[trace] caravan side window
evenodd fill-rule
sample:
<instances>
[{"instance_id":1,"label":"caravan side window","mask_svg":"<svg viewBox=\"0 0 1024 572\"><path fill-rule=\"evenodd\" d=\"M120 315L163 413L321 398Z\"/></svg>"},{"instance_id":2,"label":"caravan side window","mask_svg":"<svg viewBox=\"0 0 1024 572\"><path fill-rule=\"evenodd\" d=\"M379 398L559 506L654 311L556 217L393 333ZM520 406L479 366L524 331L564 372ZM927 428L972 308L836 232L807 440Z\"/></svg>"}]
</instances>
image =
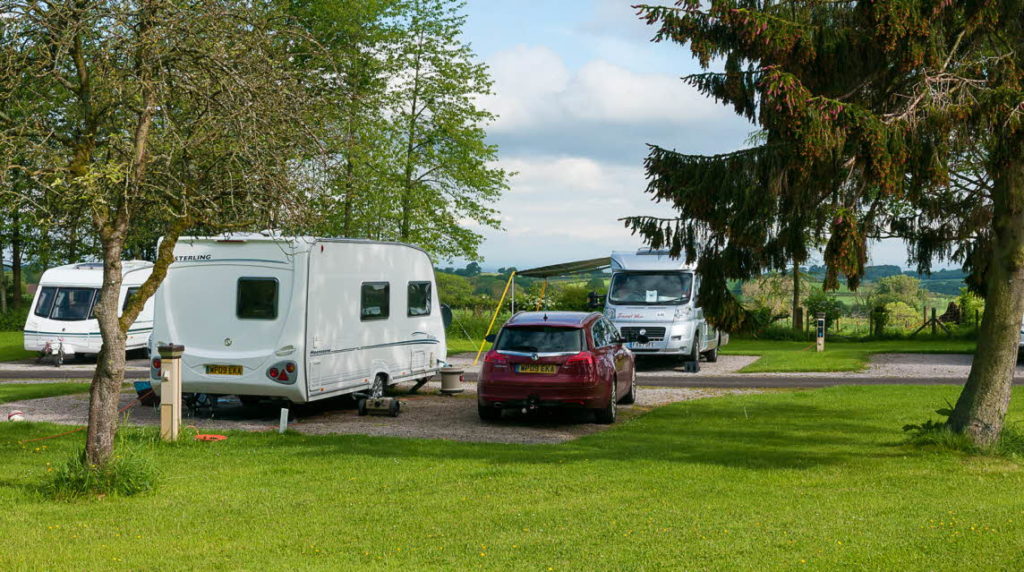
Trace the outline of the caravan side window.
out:
<instances>
[{"instance_id":1,"label":"caravan side window","mask_svg":"<svg viewBox=\"0 0 1024 572\"><path fill-rule=\"evenodd\" d=\"M239 319L252 319L273 320L277 318L278 312L278 280L274 278L243 277L238 279L237 291L236 314Z\"/></svg>"},{"instance_id":2,"label":"caravan side window","mask_svg":"<svg viewBox=\"0 0 1024 572\"><path fill-rule=\"evenodd\" d=\"M383 320L389 317L389 282L367 282L362 284L361 291L361 320Z\"/></svg>"},{"instance_id":3,"label":"caravan side window","mask_svg":"<svg viewBox=\"0 0 1024 572\"><path fill-rule=\"evenodd\" d=\"M132 287L127 290L124 301L122 307L122 314L126 310L131 300L140 288L136 287Z\"/></svg>"},{"instance_id":4,"label":"caravan side window","mask_svg":"<svg viewBox=\"0 0 1024 572\"><path fill-rule=\"evenodd\" d=\"M426 316L431 314L431 282L410 282L408 285L408 316Z\"/></svg>"}]
</instances>

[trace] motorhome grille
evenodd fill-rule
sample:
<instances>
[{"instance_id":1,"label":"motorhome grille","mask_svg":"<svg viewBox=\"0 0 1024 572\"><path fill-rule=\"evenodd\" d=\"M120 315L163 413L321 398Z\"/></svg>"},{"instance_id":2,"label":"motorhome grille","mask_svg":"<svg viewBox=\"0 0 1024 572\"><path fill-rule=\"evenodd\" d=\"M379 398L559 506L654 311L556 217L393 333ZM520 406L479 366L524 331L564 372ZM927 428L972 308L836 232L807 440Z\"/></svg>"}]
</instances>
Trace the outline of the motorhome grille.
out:
<instances>
[{"instance_id":1,"label":"motorhome grille","mask_svg":"<svg viewBox=\"0 0 1024 572\"><path fill-rule=\"evenodd\" d=\"M655 341L663 340L665 335L665 327L622 327L619 328L622 335L629 341L634 341L641 333L642 329L650 340Z\"/></svg>"}]
</instances>

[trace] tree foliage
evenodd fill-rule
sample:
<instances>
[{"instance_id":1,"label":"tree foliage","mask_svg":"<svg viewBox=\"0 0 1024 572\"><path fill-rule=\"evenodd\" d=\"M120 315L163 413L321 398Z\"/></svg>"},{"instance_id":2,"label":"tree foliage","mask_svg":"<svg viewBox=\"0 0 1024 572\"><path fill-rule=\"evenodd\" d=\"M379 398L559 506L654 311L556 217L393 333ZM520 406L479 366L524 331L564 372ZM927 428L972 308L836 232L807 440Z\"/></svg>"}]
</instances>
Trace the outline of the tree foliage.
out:
<instances>
[{"instance_id":1,"label":"tree foliage","mask_svg":"<svg viewBox=\"0 0 1024 572\"><path fill-rule=\"evenodd\" d=\"M652 197L672 204L682 213L678 219L629 218L626 224L655 247L667 247L699 265L704 303L714 321L728 328L744 328L749 319L725 288L727 278L746 279L800 257L809 240L824 239L825 288L836 289L840 273L854 290L863 277L869 239L896 235L909 241L911 260L924 272L938 256L963 262L973 288L985 294L989 308L982 325L978 356L950 423L980 442L992 442L999 434L1009 398L1017 331L1024 308L1024 4L1021 0L912 0L835 2L795 0L680 0L676 6L641 6L640 17L657 26L656 39L686 44L705 69L720 61L724 69L687 77L688 83L757 124L763 135L759 146L713 157L686 155L653 146L646 163Z\"/></svg>"}]
</instances>

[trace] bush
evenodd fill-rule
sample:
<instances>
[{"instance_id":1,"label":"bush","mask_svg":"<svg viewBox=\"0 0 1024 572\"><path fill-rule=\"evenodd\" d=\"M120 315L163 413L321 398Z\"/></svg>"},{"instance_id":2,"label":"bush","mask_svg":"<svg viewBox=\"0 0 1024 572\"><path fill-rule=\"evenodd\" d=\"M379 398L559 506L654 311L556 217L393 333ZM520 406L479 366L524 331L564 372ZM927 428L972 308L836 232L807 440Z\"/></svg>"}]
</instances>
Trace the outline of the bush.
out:
<instances>
[{"instance_id":1,"label":"bush","mask_svg":"<svg viewBox=\"0 0 1024 572\"><path fill-rule=\"evenodd\" d=\"M830 328L833 323L845 312L845 305L837 299L834 295L828 294L820 289L815 289L807 298L805 302L808 312L808 319L815 320L818 312L825 313L826 328Z\"/></svg>"},{"instance_id":2,"label":"bush","mask_svg":"<svg viewBox=\"0 0 1024 572\"><path fill-rule=\"evenodd\" d=\"M17 310L9 308L6 313L0 313L0 331L19 331L23 330L29 311L30 302L26 302Z\"/></svg>"},{"instance_id":3,"label":"bush","mask_svg":"<svg viewBox=\"0 0 1024 572\"><path fill-rule=\"evenodd\" d=\"M903 330L910 329L921 322L921 316L916 309L902 302L890 302L884 306L887 316L887 325L898 328Z\"/></svg>"},{"instance_id":4,"label":"bush","mask_svg":"<svg viewBox=\"0 0 1024 572\"><path fill-rule=\"evenodd\" d=\"M960 309L961 323L974 326L976 314L979 318L984 314L985 304L984 299L972 292L966 287L962 287L956 302Z\"/></svg>"},{"instance_id":5,"label":"bush","mask_svg":"<svg viewBox=\"0 0 1024 572\"><path fill-rule=\"evenodd\" d=\"M85 464L83 453L77 454L60 466L49 468L42 489L46 495L57 500L72 500L89 496L111 495L116 496L130 496L150 491L155 488L158 478L158 472L151 460L141 454L140 450L123 439L118 439L119 443L113 457L108 464L101 468Z\"/></svg>"}]
</instances>

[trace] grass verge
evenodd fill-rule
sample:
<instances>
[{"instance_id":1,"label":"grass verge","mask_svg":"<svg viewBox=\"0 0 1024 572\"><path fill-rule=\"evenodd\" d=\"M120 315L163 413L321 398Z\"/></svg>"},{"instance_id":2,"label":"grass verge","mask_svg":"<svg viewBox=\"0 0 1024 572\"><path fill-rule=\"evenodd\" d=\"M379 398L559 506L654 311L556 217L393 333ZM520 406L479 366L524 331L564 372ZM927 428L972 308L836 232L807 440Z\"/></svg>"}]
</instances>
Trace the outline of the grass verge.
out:
<instances>
[{"instance_id":1,"label":"grass verge","mask_svg":"<svg viewBox=\"0 0 1024 572\"><path fill-rule=\"evenodd\" d=\"M53 433L56 427L35 423L0 424L0 500L10 518L0 519L0 534L13 540L0 553L0 569L362 568L566 570L598 566L603 569L955 569L1020 569L1024 518L1024 472L1016 461L922 449L908 444L901 426L927 418L935 407L956 398L958 387L857 387L725 397L666 406L604 432L561 445L504 445L373 437L231 432L226 442L171 446L138 439L165 479L155 494L57 504L34 492L48 463L59 462L83 445L79 437L50 441L47 450L18 445L19 440ZM1019 391L1011 411L1011 420L1022 420Z\"/></svg>"},{"instance_id":2,"label":"grass verge","mask_svg":"<svg viewBox=\"0 0 1024 572\"><path fill-rule=\"evenodd\" d=\"M739 373L860 371L866 367L872 355L880 353L974 353L975 342L968 340L939 340L935 339L913 340L890 340L855 342L831 342L826 340L825 351L820 353L815 351L815 344L806 342L734 339L720 350L723 355L758 355L760 359L741 369Z\"/></svg>"},{"instance_id":3,"label":"grass verge","mask_svg":"<svg viewBox=\"0 0 1024 572\"><path fill-rule=\"evenodd\" d=\"M0 403L57 396L70 394L88 392L90 385L86 383L1 383L0 388Z\"/></svg>"},{"instance_id":4,"label":"grass verge","mask_svg":"<svg viewBox=\"0 0 1024 572\"><path fill-rule=\"evenodd\" d=\"M35 357L35 353L24 350L23 345L23 333L19 331L0 331L0 362L5 361L10 361Z\"/></svg>"}]
</instances>

